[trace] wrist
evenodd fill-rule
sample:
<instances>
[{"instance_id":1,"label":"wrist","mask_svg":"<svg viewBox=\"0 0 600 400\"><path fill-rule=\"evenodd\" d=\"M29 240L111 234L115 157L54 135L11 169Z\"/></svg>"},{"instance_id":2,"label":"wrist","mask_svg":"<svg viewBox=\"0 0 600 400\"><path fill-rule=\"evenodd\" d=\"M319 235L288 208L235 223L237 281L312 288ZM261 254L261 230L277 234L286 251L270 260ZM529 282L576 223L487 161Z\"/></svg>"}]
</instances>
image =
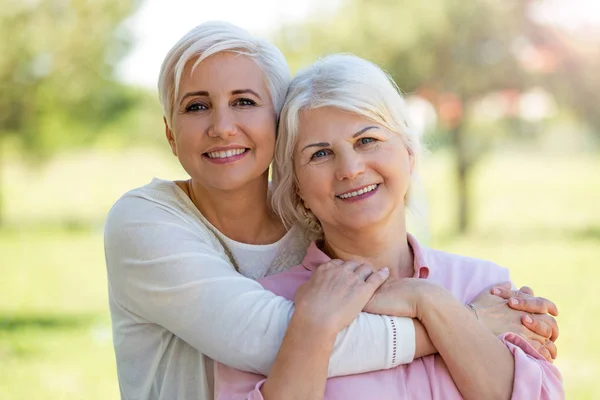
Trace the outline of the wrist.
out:
<instances>
[{"instance_id":1,"label":"wrist","mask_svg":"<svg viewBox=\"0 0 600 400\"><path fill-rule=\"evenodd\" d=\"M312 341L324 343L325 344L330 343L333 345L339 331L335 326L328 321L324 321L302 312L296 310L293 314L288 327L288 331L292 331L300 334L304 337Z\"/></svg>"},{"instance_id":2,"label":"wrist","mask_svg":"<svg viewBox=\"0 0 600 400\"><path fill-rule=\"evenodd\" d=\"M427 283L429 284L424 285L423 289L419 291L416 313L418 319L425 324L424 320L432 313L438 311L449 299L454 300L453 296L449 292L439 285Z\"/></svg>"},{"instance_id":3,"label":"wrist","mask_svg":"<svg viewBox=\"0 0 600 400\"><path fill-rule=\"evenodd\" d=\"M478 322L480 320L479 315L475 306L473 303L469 303L465 305L465 306L475 318Z\"/></svg>"}]
</instances>

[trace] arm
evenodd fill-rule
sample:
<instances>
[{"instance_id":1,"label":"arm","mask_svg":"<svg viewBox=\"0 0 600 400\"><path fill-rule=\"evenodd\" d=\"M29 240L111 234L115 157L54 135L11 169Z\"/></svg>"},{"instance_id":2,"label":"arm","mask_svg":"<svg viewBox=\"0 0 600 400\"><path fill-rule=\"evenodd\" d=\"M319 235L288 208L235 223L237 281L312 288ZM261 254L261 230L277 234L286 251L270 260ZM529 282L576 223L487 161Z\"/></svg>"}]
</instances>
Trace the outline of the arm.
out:
<instances>
[{"instance_id":1,"label":"arm","mask_svg":"<svg viewBox=\"0 0 600 400\"><path fill-rule=\"evenodd\" d=\"M293 303L264 290L260 284L237 273L226 259L220 255L209 237L198 234L175 211L141 198L126 195L114 206L107 220L105 230L105 250L111 299L143 324L150 322L162 326L201 352L216 360L242 370L267 374L277 353L293 311ZM330 376L344 375L389 368L401 362L411 362L414 354L414 333L410 319L394 319L398 328L398 357L396 364L392 364L392 350L394 343L389 317L361 313L355 322L337 336L329 365Z\"/></svg>"},{"instance_id":2,"label":"arm","mask_svg":"<svg viewBox=\"0 0 600 400\"><path fill-rule=\"evenodd\" d=\"M333 260L322 265L314 272L309 281L299 287L295 296L296 308L271 372L262 389L264 399L309 400L322 399L324 395L329 357L336 334L348 326L357 316L376 290L390 274L387 268L374 272L370 265L352 261L346 262Z\"/></svg>"},{"instance_id":3,"label":"arm","mask_svg":"<svg viewBox=\"0 0 600 400\"><path fill-rule=\"evenodd\" d=\"M446 290L436 285L428 284L426 290L422 290L417 312L419 318L427 330L433 343L444 360L455 383L463 396L467 399L478 399L482 398L497 399L511 399L515 370L514 359L508 348L500 341L484 326L476 321L467 309Z\"/></svg>"},{"instance_id":4,"label":"arm","mask_svg":"<svg viewBox=\"0 0 600 400\"><path fill-rule=\"evenodd\" d=\"M450 373L457 386L465 398L508 398L513 388L514 366L513 357L503 342L497 339L496 335L487 327L476 320L469 309L455 299L451 294L441 287L425 280L413 279L389 279L378 291L369 304L368 309L377 308L391 314L418 317L426 329L433 344L446 363ZM521 325L519 313L508 308L505 300L489 294L490 299L504 307L498 320L506 326L508 319L517 328L526 329ZM548 366L537 361L532 369L542 370ZM546 374L543 383L553 379L551 375ZM506 318L506 312L510 313L510 318Z\"/></svg>"}]
</instances>

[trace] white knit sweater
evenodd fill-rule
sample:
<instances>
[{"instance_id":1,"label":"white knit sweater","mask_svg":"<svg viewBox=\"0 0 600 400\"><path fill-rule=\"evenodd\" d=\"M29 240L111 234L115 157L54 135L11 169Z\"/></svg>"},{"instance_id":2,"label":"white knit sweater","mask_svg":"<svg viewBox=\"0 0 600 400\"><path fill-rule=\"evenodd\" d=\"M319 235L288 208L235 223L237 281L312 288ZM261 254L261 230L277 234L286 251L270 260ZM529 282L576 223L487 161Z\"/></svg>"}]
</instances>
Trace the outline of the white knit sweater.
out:
<instances>
[{"instance_id":1,"label":"white knit sweater","mask_svg":"<svg viewBox=\"0 0 600 400\"><path fill-rule=\"evenodd\" d=\"M221 234L203 216L186 195L174 182L155 179L149 184L129 192L117 201L109 213L105 228L105 248L114 343L121 394L123 399L212 399L212 358L230 366L251 372L267 374L276 355L294 308L293 303L266 290L253 279L278 272L301 262L308 243L300 229L294 227L278 242L267 245L250 245L234 241ZM393 318L363 313L348 328L339 334L330 362L330 377L388 368L412 361L416 349L413 322L406 318ZM233 268L230 257L234 258L241 274ZM397 355L392 361L394 346Z\"/></svg>"}]
</instances>

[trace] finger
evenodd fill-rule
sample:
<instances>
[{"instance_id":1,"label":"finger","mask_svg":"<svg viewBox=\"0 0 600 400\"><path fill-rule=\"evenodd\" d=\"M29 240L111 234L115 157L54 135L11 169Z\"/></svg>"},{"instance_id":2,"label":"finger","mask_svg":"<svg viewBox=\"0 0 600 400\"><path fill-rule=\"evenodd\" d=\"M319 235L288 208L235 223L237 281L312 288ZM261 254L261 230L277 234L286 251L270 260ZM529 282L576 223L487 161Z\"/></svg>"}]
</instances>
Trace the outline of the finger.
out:
<instances>
[{"instance_id":1,"label":"finger","mask_svg":"<svg viewBox=\"0 0 600 400\"><path fill-rule=\"evenodd\" d=\"M366 278L366 283L372 287L373 292L378 288L386 281L389 276L389 269L387 268L383 268L369 275L367 279Z\"/></svg>"},{"instance_id":2,"label":"finger","mask_svg":"<svg viewBox=\"0 0 600 400\"><path fill-rule=\"evenodd\" d=\"M558 312L557 306L551 301L547 299L540 297L519 298L515 297L510 297L508 303L510 307L516 310L524 311L529 313L540 314L546 314L548 313L552 315L557 316Z\"/></svg>"},{"instance_id":3,"label":"finger","mask_svg":"<svg viewBox=\"0 0 600 400\"><path fill-rule=\"evenodd\" d=\"M527 314L521 317L521 320L524 325L533 332L546 338L551 338L553 334L553 330L551 326L544 321L538 318L533 318L535 317L531 315Z\"/></svg>"},{"instance_id":4,"label":"finger","mask_svg":"<svg viewBox=\"0 0 600 400\"><path fill-rule=\"evenodd\" d=\"M361 265L357 267L354 271L354 273L358 275L362 280L366 280L373 272L373 267L369 264L361 264Z\"/></svg>"},{"instance_id":5,"label":"finger","mask_svg":"<svg viewBox=\"0 0 600 400\"><path fill-rule=\"evenodd\" d=\"M510 290L512 286L511 282L504 282L495 285L491 288L490 292L495 295L500 296Z\"/></svg>"},{"instance_id":6,"label":"finger","mask_svg":"<svg viewBox=\"0 0 600 400\"><path fill-rule=\"evenodd\" d=\"M527 286L524 286L519 289L522 293L525 293L531 296L534 296L534 290Z\"/></svg>"},{"instance_id":7,"label":"finger","mask_svg":"<svg viewBox=\"0 0 600 400\"><path fill-rule=\"evenodd\" d=\"M359 267L362 265L364 265L364 263L358 261L352 260L348 261L347 261L342 264L342 268L352 271L354 271Z\"/></svg>"},{"instance_id":8,"label":"finger","mask_svg":"<svg viewBox=\"0 0 600 400\"><path fill-rule=\"evenodd\" d=\"M548 362L553 363L554 360L553 359L551 355L551 354L547 348L542 346L538 351Z\"/></svg>"},{"instance_id":9,"label":"finger","mask_svg":"<svg viewBox=\"0 0 600 400\"><path fill-rule=\"evenodd\" d=\"M531 328L536 324L540 324L544 325L549 328L551 332L550 336L546 336L553 342L558 338L559 334L559 329L558 324L555 318L550 315L546 314L532 314L528 315L534 322L530 324L528 318L527 320L527 315L522 317L522 323L531 330L541 334L538 329ZM546 328L540 328L543 329L548 329Z\"/></svg>"},{"instance_id":10,"label":"finger","mask_svg":"<svg viewBox=\"0 0 600 400\"><path fill-rule=\"evenodd\" d=\"M344 264L344 261L343 261L339 259L332 259L320 265L318 269L316 270L318 270L324 267L333 267L340 266Z\"/></svg>"},{"instance_id":11,"label":"finger","mask_svg":"<svg viewBox=\"0 0 600 400\"><path fill-rule=\"evenodd\" d=\"M552 358L555 359L557 358L557 348L555 343L549 340L548 340L544 347L550 352Z\"/></svg>"},{"instance_id":12,"label":"finger","mask_svg":"<svg viewBox=\"0 0 600 400\"><path fill-rule=\"evenodd\" d=\"M519 329L519 334L520 336L525 338L529 342L535 341L539 343L540 345L544 345L548 339L549 338L543 337L545 336L540 335L526 327L527 326L522 325L521 329Z\"/></svg>"},{"instance_id":13,"label":"finger","mask_svg":"<svg viewBox=\"0 0 600 400\"><path fill-rule=\"evenodd\" d=\"M518 290L513 290L507 289L503 287L496 287L492 289L492 294L493 294L500 297L505 299L509 299L510 297L521 298L525 298L530 297L530 295L526 293L522 292Z\"/></svg>"}]
</instances>

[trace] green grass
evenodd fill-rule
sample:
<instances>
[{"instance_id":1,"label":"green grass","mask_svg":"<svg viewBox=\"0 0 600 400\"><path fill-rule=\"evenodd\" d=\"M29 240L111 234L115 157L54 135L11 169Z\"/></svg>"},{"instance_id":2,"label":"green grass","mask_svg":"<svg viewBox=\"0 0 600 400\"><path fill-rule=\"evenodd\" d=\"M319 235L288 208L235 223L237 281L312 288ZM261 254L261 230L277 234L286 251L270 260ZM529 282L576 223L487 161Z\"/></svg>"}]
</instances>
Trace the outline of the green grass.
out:
<instances>
[{"instance_id":1,"label":"green grass","mask_svg":"<svg viewBox=\"0 0 600 400\"><path fill-rule=\"evenodd\" d=\"M102 220L114 200L126 190L149 181L154 175L169 178L182 177L180 169L168 154L137 150L120 154L90 152L63 156L41 170L30 170L12 162L5 171L4 182L8 227L0 232L0 399L115 399L119 397L110 331L102 241ZM453 252L489 259L510 268L517 285L526 284L558 303L560 328L558 368L563 372L568 399L600 399L600 345L596 340L600 335L600 296L596 295L596 283L600 277L600 155L546 155L517 153L493 156L483 161L473 175L473 230L460 238L452 232L454 201L449 155L441 153L425 159L424 179L429 197L433 246ZM55 223L67 221L58 229Z\"/></svg>"}]
</instances>

